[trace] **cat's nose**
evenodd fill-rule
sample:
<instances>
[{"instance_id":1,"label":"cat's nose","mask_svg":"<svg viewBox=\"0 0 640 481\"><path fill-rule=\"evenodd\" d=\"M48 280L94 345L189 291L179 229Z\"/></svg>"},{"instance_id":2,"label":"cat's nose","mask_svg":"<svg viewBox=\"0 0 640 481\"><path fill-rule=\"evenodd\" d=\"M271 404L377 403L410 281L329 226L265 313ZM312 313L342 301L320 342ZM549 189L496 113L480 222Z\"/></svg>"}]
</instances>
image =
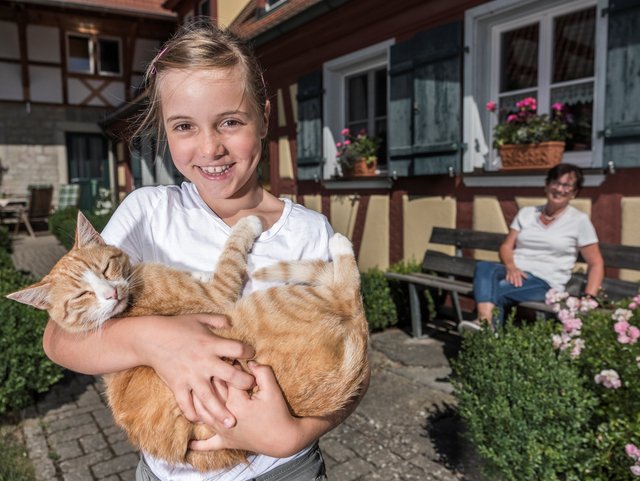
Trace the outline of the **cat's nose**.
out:
<instances>
[{"instance_id":1,"label":"cat's nose","mask_svg":"<svg viewBox=\"0 0 640 481\"><path fill-rule=\"evenodd\" d=\"M116 288L114 288L111 293L107 293L106 298L107 299L112 299L117 301L118 299L118 292Z\"/></svg>"}]
</instances>

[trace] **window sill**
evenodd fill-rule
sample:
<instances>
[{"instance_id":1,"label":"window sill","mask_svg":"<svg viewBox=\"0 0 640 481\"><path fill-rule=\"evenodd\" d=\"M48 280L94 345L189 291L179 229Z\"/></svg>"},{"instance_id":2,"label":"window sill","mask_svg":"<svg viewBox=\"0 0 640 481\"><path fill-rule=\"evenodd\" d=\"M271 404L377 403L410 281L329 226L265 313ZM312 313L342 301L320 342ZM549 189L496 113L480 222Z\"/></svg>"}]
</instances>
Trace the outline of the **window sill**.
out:
<instances>
[{"instance_id":1,"label":"window sill","mask_svg":"<svg viewBox=\"0 0 640 481\"><path fill-rule=\"evenodd\" d=\"M539 187L544 186L546 177L546 171L520 171L517 173L505 171L506 172L481 172L474 173L463 175L462 179L465 186L470 187ZM600 169L583 169L584 175L584 187L596 187L602 184L606 178L606 174Z\"/></svg>"},{"instance_id":2,"label":"window sill","mask_svg":"<svg viewBox=\"0 0 640 481\"><path fill-rule=\"evenodd\" d=\"M390 177L379 175L381 176L358 177L324 180L323 183L324 188L328 190L380 190L389 189L392 187L393 181Z\"/></svg>"}]
</instances>

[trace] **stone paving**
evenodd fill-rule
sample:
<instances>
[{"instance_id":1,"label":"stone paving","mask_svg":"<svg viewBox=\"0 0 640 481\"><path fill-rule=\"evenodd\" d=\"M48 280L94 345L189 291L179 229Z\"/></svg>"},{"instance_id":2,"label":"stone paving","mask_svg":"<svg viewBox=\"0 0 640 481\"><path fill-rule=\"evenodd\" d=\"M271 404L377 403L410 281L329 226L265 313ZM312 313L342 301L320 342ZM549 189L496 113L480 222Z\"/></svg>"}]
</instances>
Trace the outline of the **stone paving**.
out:
<instances>
[{"instance_id":1,"label":"stone paving","mask_svg":"<svg viewBox=\"0 0 640 481\"><path fill-rule=\"evenodd\" d=\"M413 339L400 329L391 329L372 335L371 350L372 377L369 391L354 414L341 425L320 440L331 481L416 480L452 481L456 480L481 481L476 459L461 433L462 429L454 410L455 402L449 378L451 371L449 360L455 353L460 339L446 330L431 330L431 338ZM64 379L34 406L25 411L22 428L29 455L35 466L39 481L134 481L138 454L114 424L104 401L100 379L68 372ZM37 277L43 276L66 250L50 235L41 234L35 238L19 237L15 239L13 259L19 268L30 271Z\"/></svg>"}]
</instances>

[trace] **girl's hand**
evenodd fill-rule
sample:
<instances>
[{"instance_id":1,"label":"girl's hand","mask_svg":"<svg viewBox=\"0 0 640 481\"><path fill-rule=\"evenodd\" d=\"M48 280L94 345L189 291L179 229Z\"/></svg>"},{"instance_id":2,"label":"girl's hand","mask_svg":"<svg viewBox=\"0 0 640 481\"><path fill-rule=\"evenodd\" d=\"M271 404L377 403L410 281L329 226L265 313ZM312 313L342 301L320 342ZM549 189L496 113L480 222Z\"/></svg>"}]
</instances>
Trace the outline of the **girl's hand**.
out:
<instances>
[{"instance_id":1,"label":"girl's hand","mask_svg":"<svg viewBox=\"0 0 640 481\"><path fill-rule=\"evenodd\" d=\"M236 426L229 429L217 422L213 426L217 434L207 440L191 441L189 448L196 451L216 450L225 448L240 449L275 457L288 457L310 445L321 433L304 427L305 420L318 420L325 430L330 426L328 422L318 418L296 418L291 415L281 390L270 367L251 362L249 365L255 377L258 390L250 396L246 391L229 386L225 387L223 383L215 383L223 398L227 394L227 408L236 415L238 422ZM195 399L196 404L200 400Z\"/></svg>"},{"instance_id":2,"label":"girl's hand","mask_svg":"<svg viewBox=\"0 0 640 481\"><path fill-rule=\"evenodd\" d=\"M506 270L506 280L510 283L516 287L521 287L523 283L523 279L528 278L527 274L519 269L515 267L511 268L507 267Z\"/></svg>"},{"instance_id":3,"label":"girl's hand","mask_svg":"<svg viewBox=\"0 0 640 481\"><path fill-rule=\"evenodd\" d=\"M140 356L145 365L151 366L172 391L185 417L193 422L203 422L210 425L220 424L231 428L236 422L234 415L225 407L224 401L213 386L212 380L219 379L240 390L248 390L254 386L254 380L252 376L233 366L220 358L239 359L251 359L255 354L254 349L237 341L223 338L212 334L208 326L223 328L228 326L228 321L224 316L199 314L168 317L150 315L148 325L149 333L140 344Z\"/></svg>"}]
</instances>

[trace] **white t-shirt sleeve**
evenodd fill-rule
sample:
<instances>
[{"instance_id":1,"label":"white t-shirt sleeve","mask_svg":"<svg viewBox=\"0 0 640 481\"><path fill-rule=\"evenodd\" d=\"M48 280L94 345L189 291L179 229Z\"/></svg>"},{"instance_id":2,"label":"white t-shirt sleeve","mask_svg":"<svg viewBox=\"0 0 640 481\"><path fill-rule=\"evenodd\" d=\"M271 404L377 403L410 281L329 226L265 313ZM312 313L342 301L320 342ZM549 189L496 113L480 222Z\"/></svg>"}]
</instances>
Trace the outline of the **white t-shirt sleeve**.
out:
<instances>
[{"instance_id":1,"label":"white t-shirt sleeve","mask_svg":"<svg viewBox=\"0 0 640 481\"><path fill-rule=\"evenodd\" d=\"M581 217L578 228L577 244L579 248L589 245L593 244L598 243L598 237L594 227L589 218L585 215Z\"/></svg>"}]
</instances>

